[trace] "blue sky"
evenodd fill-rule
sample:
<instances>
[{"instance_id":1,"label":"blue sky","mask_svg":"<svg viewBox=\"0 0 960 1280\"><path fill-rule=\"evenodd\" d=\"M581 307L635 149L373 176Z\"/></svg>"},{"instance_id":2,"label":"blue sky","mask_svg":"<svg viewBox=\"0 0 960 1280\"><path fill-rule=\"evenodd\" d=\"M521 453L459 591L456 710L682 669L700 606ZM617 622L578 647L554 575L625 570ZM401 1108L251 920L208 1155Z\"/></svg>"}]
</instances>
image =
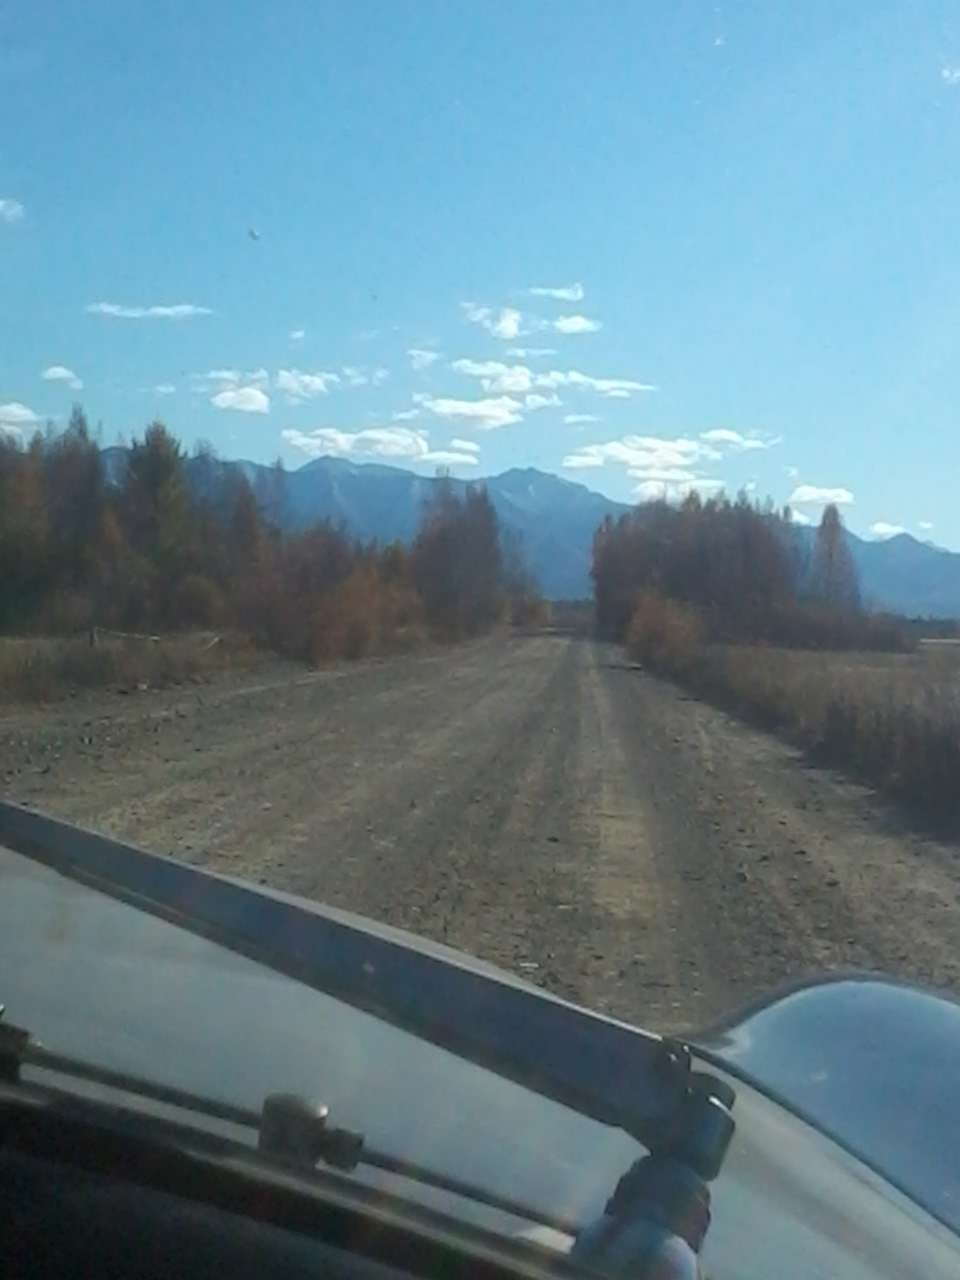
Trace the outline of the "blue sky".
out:
<instances>
[{"instance_id":1,"label":"blue sky","mask_svg":"<svg viewBox=\"0 0 960 1280\"><path fill-rule=\"evenodd\" d=\"M542 0L278 1L0 0L0 430L28 432L33 419L62 421L77 398L110 440L160 417L187 443L208 439L223 455L298 464L322 452L479 476L521 464L552 470L618 497L748 484L814 520L832 495L858 533L900 527L960 549L960 511L954 495L960 446L960 8L953 0L741 0L737 3Z\"/></svg>"}]
</instances>

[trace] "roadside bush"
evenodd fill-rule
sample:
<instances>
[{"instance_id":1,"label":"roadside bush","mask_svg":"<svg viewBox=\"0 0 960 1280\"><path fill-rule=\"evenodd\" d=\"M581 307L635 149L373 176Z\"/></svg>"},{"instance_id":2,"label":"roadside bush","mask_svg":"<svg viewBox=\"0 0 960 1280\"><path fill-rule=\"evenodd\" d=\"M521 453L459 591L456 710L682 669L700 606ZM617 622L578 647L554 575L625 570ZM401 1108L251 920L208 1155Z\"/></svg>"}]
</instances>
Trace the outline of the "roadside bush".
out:
<instances>
[{"instance_id":1,"label":"roadside bush","mask_svg":"<svg viewBox=\"0 0 960 1280\"><path fill-rule=\"evenodd\" d=\"M629 622L626 647L629 656L635 661L648 666L654 670L680 676L689 672L700 654L702 639L700 619L693 608L669 599L653 590L646 590L638 597Z\"/></svg>"}]
</instances>

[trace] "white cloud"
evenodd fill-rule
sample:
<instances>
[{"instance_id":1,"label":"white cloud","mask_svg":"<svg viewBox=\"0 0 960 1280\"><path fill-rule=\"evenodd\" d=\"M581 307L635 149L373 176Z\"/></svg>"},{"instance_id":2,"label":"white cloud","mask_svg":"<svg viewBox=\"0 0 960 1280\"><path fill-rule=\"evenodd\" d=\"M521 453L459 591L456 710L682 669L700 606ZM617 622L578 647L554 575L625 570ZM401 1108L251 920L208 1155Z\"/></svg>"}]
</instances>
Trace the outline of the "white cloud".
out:
<instances>
[{"instance_id":1,"label":"white cloud","mask_svg":"<svg viewBox=\"0 0 960 1280\"><path fill-rule=\"evenodd\" d=\"M130 306L107 302L89 304L85 309L88 314L130 319L157 318L178 320L214 314L210 308L193 304L154 305L148 307Z\"/></svg>"},{"instance_id":2,"label":"white cloud","mask_svg":"<svg viewBox=\"0 0 960 1280\"><path fill-rule=\"evenodd\" d=\"M82 380L78 377L74 371L63 365L51 365L42 372L41 376L43 380L53 382L65 382L74 390L80 390L83 386Z\"/></svg>"},{"instance_id":3,"label":"white cloud","mask_svg":"<svg viewBox=\"0 0 960 1280\"><path fill-rule=\"evenodd\" d=\"M930 532L934 529L933 523L929 521L919 521L918 527L921 531Z\"/></svg>"},{"instance_id":4,"label":"white cloud","mask_svg":"<svg viewBox=\"0 0 960 1280\"><path fill-rule=\"evenodd\" d=\"M655 479L644 480L634 488L633 492L639 503L662 500L673 503L680 502L691 493L695 491L703 495L714 494L723 488L723 482L715 479L696 478L678 482L662 481Z\"/></svg>"},{"instance_id":5,"label":"white cloud","mask_svg":"<svg viewBox=\"0 0 960 1280\"><path fill-rule=\"evenodd\" d=\"M439 353L425 348L409 348L406 353L410 359L413 371L422 371L430 367L435 361L439 359Z\"/></svg>"},{"instance_id":6,"label":"white cloud","mask_svg":"<svg viewBox=\"0 0 960 1280\"><path fill-rule=\"evenodd\" d=\"M392 420L396 422L408 421L416 419L420 415L420 410L416 407L395 412L392 416Z\"/></svg>"},{"instance_id":7,"label":"white cloud","mask_svg":"<svg viewBox=\"0 0 960 1280\"><path fill-rule=\"evenodd\" d=\"M283 440L313 458L327 455L399 459L444 466L476 465L477 460L470 449L432 450L425 433L404 427L369 428L356 432L346 432L333 428L320 428L310 432L289 429L282 432Z\"/></svg>"},{"instance_id":8,"label":"white cloud","mask_svg":"<svg viewBox=\"0 0 960 1280\"><path fill-rule=\"evenodd\" d=\"M25 216L25 211L23 205L17 200L10 198L0 198L0 221L13 225L23 220Z\"/></svg>"},{"instance_id":9,"label":"white cloud","mask_svg":"<svg viewBox=\"0 0 960 1280\"><path fill-rule=\"evenodd\" d=\"M948 66L941 69L941 78L944 83L950 86L955 86L960 85L960 66Z\"/></svg>"},{"instance_id":10,"label":"white cloud","mask_svg":"<svg viewBox=\"0 0 960 1280\"><path fill-rule=\"evenodd\" d=\"M871 534L876 538L881 540L890 538L907 532L904 527L883 521L877 521L870 528Z\"/></svg>"},{"instance_id":11,"label":"white cloud","mask_svg":"<svg viewBox=\"0 0 960 1280\"><path fill-rule=\"evenodd\" d=\"M609 462L624 466L632 478L664 482L678 482L697 478L692 468L700 462L716 460L716 451L701 441L683 438L669 439L630 435L619 440L583 445L564 458L562 464L566 468L600 467Z\"/></svg>"},{"instance_id":12,"label":"white cloud","mask_svg":"<svg viewBox=\"0 0 960 1280\"><path fill-rule=\"evenodd\" d=\"M507 355L516 358L522 359L555 356L557 352L556 348L538 347L527 348L523 347L512 347L507 349Z\"/></svg>"},{"instance_id":13,"label":"white cloud","mask_svg":"<svg viewBox=\"0 0 960 1280\"><path fill-rule=\"evenodd\" d=\"M700 438L708 443L727 446L737 451L753 451L762 450L774 447L780 443L780 437L764 437L754 434L746 436L739 432L724 428L718 428L702 433Z\"/></svg>"},{"instance_id":14,"label":"white cloud","mask_svg":"<svg viewBox=\"0 0 960 1280\"><path fill-rule=\"evenodd\" d=\"M562 301L579 302L583 300L584 294L583 286L579 282L570 286L552 287L533 287L528 290L530 296L550 298Z\"/></svg>"},{"instance_id":15,"label":"white cloud","mask_svg":"<svg viewBox=\"0 0 960 1280\"><path fill-rule=\"evenodd\" d=\"M599 378L588 375L576 370L563 371L553 370L546 373L536 375L535 381L537 386L555 389L562 387L573 387L578 389L594 391L608 398L626 398L635 393L652 392L658 389L655 385L622 378Z\"/></svg>"},{"instance_id":16,"label":"white cloud","mask_svg":"<svg viewBox=\"0 0 960 1280\"><path fill-rule=\"evenodd\" d=\"M791 522L799 526L809 526L813 524L812 518L801 511L791 509L790 514Z\"/></svg>"},{"instance_id":17,"label":"white cloud","mask_svg":"<svg viewBox=\"0 0 960 1280\"><path fill-rule=\"evenodd\" d=\"M587 413L569 413L563 418L564 425L586 424L599 422L600 420L597 416Z\"/></svg>"},{"instance_id":18,"label":"white cloud","mask_svg":"<svg viewBox=\"0 0 960 1280\"><path fill-rule=\"evenodd\" d=\"M573 335L597 332L602 327L601 322L576 314L558 317L550 323L550 327L563 335Z\"/></svg>"},{"instance_id":19,"label":"white cloud","mask_svg":"<svg viewBox=\"0 0 960 1280\"><path fill-rule=\"evenodd\" d=\"M301 342L305 337L305 330L301 328L299 329L295 329L290 332L289 337L292 342Z\"/></svg>"},{"instance_id":20,"label":"white cloud","mask_svg":"<svg viewBox=\"0 0 960 1280\"><path fill-rule=\"evenodd\" d=\"M224 367L212 369L204 373L192 375L192 389L195 393L206 394L235 389L241 385L254 387L264 392L269 391L270 377L268 371L263 367L245 372L235 368Z\"/></svg>"},{"instance_id":21,"label":"white cloud","mask_svg":"<svg viewBox=\"0 0 960 1280\"><path fill-rule=\"evenodd\" d=\"M154 388L154 392L159 395L165 396L175 394L176 388L172 383L159 383Z\"/></svg>"},{"instance_id":22,"label":"white cloud","mask_svg":"<svg viewBox=\"0 0 960 1280\"><path fill-rule=\"evenodd\" d=\"M436 416L449 420L459 421L481 430L496 430L522 421L522 403L511 397L503 396L475 401L418 395L416 401Z\"/></svg>"},{"instance_id":23,"label":"white cloud","mask_svg":"<svg viewBox=\"0 0 960 1280\"><path fill-rule=\"evenodd\" d=\"M794 479L798 477L800 473L799 468L795 466L788 466L784 469L786 475L790 478Z\"/></svg>"},{"instance_id":24,"label":"white cloud","mask_svg":"<svg viewBox=\"0 0 960 1280\"><path fill-rule=\"evenodd\" d=\"M608 398L626 398L635 393L653 391L657 389L654 385L621 378L598 378L575 370L534 373L529 367L519 364L509 365L497 360L476 361L472 359L462 358L452 362L451 367L455 372L480 379L484 390L493 394L505 393L523 394L535 388L555 391L563 386L596 392Z\"/></svg>"},{"instance_id":25,"label":"white cloud","mask_svg":"<svg viewBox=\"0 0 960 1280\"><path fill-rule=\"evenodd\" d=\"M534 410L549 407L560 407L562 402L555 392L545 396L541 393L534 393L526 395L524 402L524 407L528 410Z\"/></svg>"},{"instance_id":26,"label":"white cloud","mask_svg":"<svg viewBox=\"0 0 960 1280\"><path fill-rule=\"evenodd\" d=\"M312 373L304 372L297 369L282 369L277 372L274 384L276 390L285 394L291 403L299 402L327 395L331 386L339 385L340 377L336 373L320 371Z\"/></svg>"},{"instance_id":27,"label":"white cloud","mask_svg":"<svg viewBox=\"0 0 960 1280\"><path fill-rule=\"evenodd\" d=\"M343 366L341 370L342 380L348 387L357 388L371 384L375 386L380 384L388 378L390 372L384 368L378 368L370 370L354 366Z\"/></svg>"},{"instance_id":28,"label":"white cloud","mask_svg":"<svg viewBox=\"0 0 960 1280\"><path fill-rule=\"evenodd\" d=\"M561 464L564 469L591 469L603 467L606 460L601 456L593 453L578 452L564 457Z\"/></svg>"},{"instance_id":29,"label":"white cloud","mask_svg":"<svg viewBox=\"0 0 960 1280\"><path fill-rule=\"evenodd\" d=\"M211 403L217 408L223 410L233 410L246 413L267 414L270 409L269 397L257 386L241 386L223 390L211 397Z\"/></svg>"},{"instance_id":30,"label":"white cloud","mask_svg":"<svg viewBox=\"0 0 960 1280\"><path fill-rule=\"evenodd\" d=\"M480 378L484 390L492 394L523 394L533 387L534 379L530 369L522 365L508 365L496 360L476 361L469 359L459 359L452 362L451 367L454 371L464 375Z\"/></svg>"},{"instance_id":31,"label":"white cloud","mask_svg":"<svg viewBox=\"0 0 960 1280\"><path fill-rule=\"evenodd\" d=\"M796 486L789 499L790 505L814 505L821 506L832 504L839 506L854 504L854 496L849 490L842 488L821 487L807 484Z\"/></svg>"},{"instance_id":32,"label":"white cloud","mask_svg":"<svg viewBox=\"0 0 960 1280\"><path fill-rule=\"evenodd\" d=\"M521 317L519 312L511 308L504 308L490 330L494 336L506 341L514 341L520 334Z\"/></svg>"},{"instance_id":33,"label":"white cloud","mask_svg":"<svg viewBox=\"0 0 960 1280\"><path fill-rule=\"evenodd\" d=\"M479 444L473 441L457 438L453 438L450 442L449 449L459 452L465 452L478 453L480 448Z\"/></svg>"},{"instance_id":34,"label":"white cloud","mask_svg":"<svg viewBox=\"0 0 960 1280\"><path fill-rule=\"evenodd\" d=\"M504 307L496 314L491 308L470 302L461 304L466 319L481 326L492 335L506 341L513 341L520 336L522 316L515 308Z\"/></svg>"},{"instance_id":35,"label":"white cloud","mask_svg":"<svg viewBox=\"0 0 960 1280\"><path fill-rule=\"evenodd\" d=\"M10 402L0 405L0 433L19 435L24 428L41 426L41 419L29 407L20 402Z\"/></svg>"}]
</instances>

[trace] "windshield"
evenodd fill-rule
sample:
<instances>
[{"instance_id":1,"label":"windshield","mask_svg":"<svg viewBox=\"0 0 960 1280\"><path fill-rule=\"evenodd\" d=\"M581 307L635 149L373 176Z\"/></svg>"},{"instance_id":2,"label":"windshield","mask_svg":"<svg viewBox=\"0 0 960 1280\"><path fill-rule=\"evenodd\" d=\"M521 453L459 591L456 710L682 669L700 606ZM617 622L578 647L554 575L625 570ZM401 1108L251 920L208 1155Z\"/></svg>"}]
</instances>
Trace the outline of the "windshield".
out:
<instances>
[{"instance_id":1,"label":"windshield","mask_svg":"<svg viewBox=\"0 0 960 1280\"><path fill-rule=\"evenodd\" d=\"M956 446L960 54L960 10L902 0L580 5L364 0L165 4L0 0L0 280L6 305L0 345L0 783L2 798L189 864L349 911L452 947L589 1009L662 1034L708 1024L786 980L854 968L960 992L960 519L952 492ZM111 1061L142 1042L121 1011L150 1004L150 976L77 993L88 1056ZM541 1139L512 1148L504 1120L485 1166L519 1192ZM252 1035L230 1050L238 1075L264 1090L255 1044L284 1008L251 1000ZM342 1120L365 1130L391 1085L364 1074ZM192 1005L199 1026L235 977L207 962ZM631 1161L608 1133L598 1141L596 1195L606 1203L608 1142L621 1172ZM141 1065L172 1080L183 1047L173 1041ZM547 1197L558 1216L583 1209L560 1174ZM106 924L73 941L90 957L112 945ZM215 1058L235 1042L213 1018L205 1051ZM53 990L57 950L30 977ZM397 1148L415 1141L394 1115Z\"/></svg>"}]
</instances>

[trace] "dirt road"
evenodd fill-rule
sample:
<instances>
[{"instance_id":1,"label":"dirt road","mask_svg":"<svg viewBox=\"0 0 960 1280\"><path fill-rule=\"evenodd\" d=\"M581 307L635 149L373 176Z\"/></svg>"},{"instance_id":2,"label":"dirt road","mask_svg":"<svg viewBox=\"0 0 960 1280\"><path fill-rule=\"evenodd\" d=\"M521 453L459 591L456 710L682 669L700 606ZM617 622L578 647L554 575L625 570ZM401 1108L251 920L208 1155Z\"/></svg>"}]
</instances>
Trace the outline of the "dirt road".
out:
<instances>
[{"instance_id":1,"label":"dirt road","mask_svg":"<svg viewBox=\"0 0 960 1280\"><path fill-rule=\"evenodd\" d=\"M454 650L306 675L282 672L186 691L97 696L84 703L0 716L0 776L5 796L152 849L352 909L459 946L596 1008L664 1030L710 1018L759 990L808 971L840 966L878 968L960 991L960 852L901 830L871 793L806 767L788 748L632 669L613 648L556 635L486 640Z\"/></svg>"}]
</instances>

